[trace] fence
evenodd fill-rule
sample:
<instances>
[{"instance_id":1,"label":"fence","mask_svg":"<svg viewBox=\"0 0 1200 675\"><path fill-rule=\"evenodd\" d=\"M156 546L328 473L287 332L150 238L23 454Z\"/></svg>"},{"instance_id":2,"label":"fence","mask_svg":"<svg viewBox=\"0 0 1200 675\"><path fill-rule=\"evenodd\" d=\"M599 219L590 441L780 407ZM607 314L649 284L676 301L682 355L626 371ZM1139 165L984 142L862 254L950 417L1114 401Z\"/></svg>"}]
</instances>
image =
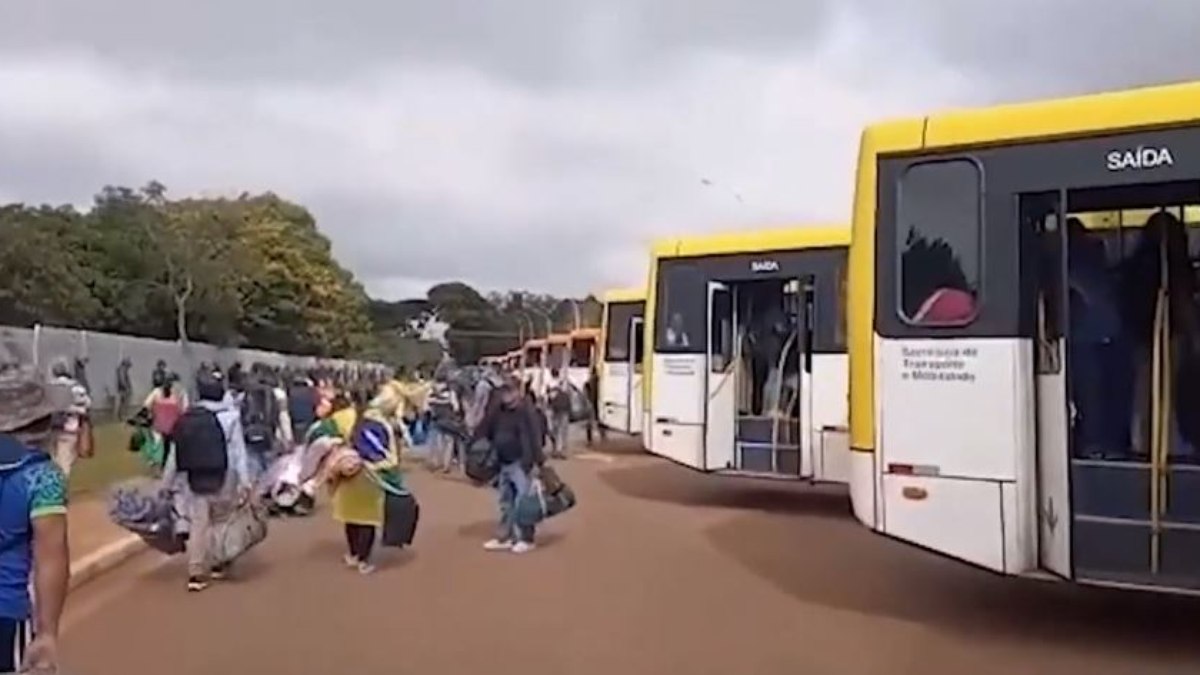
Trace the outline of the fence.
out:
<instances>
[{"instance_id":1,"label":"fence","mask_svg":"<svg viewBox=\"0 0 1200 675\"><path fill-rule=\"evenodd\" d=\"M245 364L260 363L276 367L354 369L378 369L379 365L362 362L283 354L251 349L223 348L203 343L184 343L128 336L40 326L31 329L0 326L0 366L11 364L35 367L44 371L56 360L64 358L70 363L79 358L84 359L87 383L96 407L101 410L116 410L118 369L123 359L130 359L130 377L134 406L151 388L151 377L156 364L161 360L190 387L195 381L192 376L204 362L226 368L236 362Z\"/></svg>"}]
</instances>

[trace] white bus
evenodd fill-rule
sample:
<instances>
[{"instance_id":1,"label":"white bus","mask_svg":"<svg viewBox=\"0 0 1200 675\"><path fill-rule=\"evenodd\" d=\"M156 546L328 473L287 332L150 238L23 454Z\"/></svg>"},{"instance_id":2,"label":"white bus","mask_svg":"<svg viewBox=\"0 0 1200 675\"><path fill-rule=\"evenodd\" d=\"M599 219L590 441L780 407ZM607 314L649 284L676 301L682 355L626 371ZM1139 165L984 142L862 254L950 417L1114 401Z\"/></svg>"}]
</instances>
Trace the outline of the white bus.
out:
<instances>
[{"instance_id":1,"label":"white bus","mask_svg":"<svg viewBox=\"0 0 1200 675\"><path fill-rule=\"evenodd\" d=\"M650 363L646 387L650 423L647 450L698 470L768 477L841 482L847 481L847 360L845 349L843 290L850 232L849 227L801 227L792 229L704 236L660 241L653 246L646 337Z\"/></svg>"},{"instance_id":2,"label":"white bus","mask_svg":"<svg viewBox=\"0 0 1200 675\"><path fill-rule=\"evenodd\" d=\"M609 429L632 435L642 435L643 423L642 389L643 357L643 332L646 292L643 288L611 290L603 294L602 340L600 365L599 412L600 423Z\"/></svg>"},{"instance_id":3,"label":"white bus","mask_svg":"<svg viewBox=\"0 0 1200 675\"><path fill-rule=\"evenodd\" d=\"M569 335L569 345L565 372L569 382L577 389L584 391L592 370L598 359L598 341L601 329L593 328L579 328L571 331Z\"/></svg>"},{"instance_id":4,"label":"white bus","mask_svg":"<svg viewBox=\"0 0 1200 675\"><path fill-rule=\"evenodd\" d=\"M1200 223L1195 222L1200 194L1200 82L938 115L869 126L863 134L858 168L850 260L851 494L856 517L880 532L1003 574L1051 577L1094 584L1179 592L1200 592L1200 417L1190 403L1200 403L1200 307L1197 302Z\"/></svg>"}]
</instances>

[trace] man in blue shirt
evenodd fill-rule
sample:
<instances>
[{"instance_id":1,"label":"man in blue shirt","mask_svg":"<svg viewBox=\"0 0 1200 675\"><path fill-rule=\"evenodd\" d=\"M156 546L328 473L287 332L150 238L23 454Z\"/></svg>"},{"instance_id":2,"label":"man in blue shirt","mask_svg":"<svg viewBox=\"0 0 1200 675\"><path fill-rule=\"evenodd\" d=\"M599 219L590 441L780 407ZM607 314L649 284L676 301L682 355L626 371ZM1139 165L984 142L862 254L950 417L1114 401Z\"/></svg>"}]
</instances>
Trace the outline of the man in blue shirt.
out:
<instances>
[{"instance_id":1,"label":"man in blue shirt","mask_svg":"<svg viewBox=\"0 0 1200 675\"><path fill-rule=\"evenodd\" d=\"M69 560L67 537L67 489L64 475L47 452L55 441L56 418L68 411L72 404L71 392L67 388L47 384L29 372L14 370L0 374L0 673L33 672L57 672L59 624L68 588ZM36 602L30 597L29 584L32 575Z\"/></svg>"}]
</instances>

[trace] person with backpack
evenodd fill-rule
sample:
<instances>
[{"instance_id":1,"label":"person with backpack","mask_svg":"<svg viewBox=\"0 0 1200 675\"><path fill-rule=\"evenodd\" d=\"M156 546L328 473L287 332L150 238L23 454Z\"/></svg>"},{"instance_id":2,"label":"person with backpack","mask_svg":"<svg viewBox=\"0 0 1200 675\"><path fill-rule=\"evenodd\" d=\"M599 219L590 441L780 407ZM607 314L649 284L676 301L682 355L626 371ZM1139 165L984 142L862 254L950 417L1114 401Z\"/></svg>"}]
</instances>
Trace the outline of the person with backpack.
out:
<instances>
[{"instance_id":1,"label":"person with backpack","mask_svg":"<svg viewBox=\"0 0 1200 675\"><path fill-rule=\"evenodd\" d=\"M255 482L265 474L273 459L277 445L281 411L280 401L274 388L262 371L247 379L240 400L240 419L248 461L251 483Z\"/></svg>"},{"instance_id":2,"label":"person with backpack","mask_svg":"<svg viewBox=\"0 0 1200 675\"><path fill-rule=\"evenodd\" d=\"M427 401L431 422L430 426L431 468L447 473L451 472L454 462L462 463L457 450L461 445L460 438L464 432L464 425L461 408L458 397L449 382L443 378L435 381Z\"/></svg>"},{"instance_id":3,"label":"person with backpack","mask_svg":"<svg viewBox=\"0 0 1200 675\"><path fill-rule=\"evenodd\" d=\"M57 672L59 625L70 582L66 477L49 456L55 433L54 418L74 404L69 387L45 384L35 373L15 368L0 373L0 571L0 673L42 673Z\"/></svg>"},{"instance_id":4,"label":"person with backpack","mask_svg":"<svg viewBox=\"0 0 1200 675\"><path fill-rule=\"evenodd\" d=\"M296 375L287 394L287 405L292 431L292 437L298 445L302 443L308 431L318 419L318 410L320 399L319 393L314 384L307 378L301 375Z\"/></svg>"},{"instance_id":5,"label":"person with backpack","mask_svg":"<svg viewBox=\"0 0 1200 675\"><path fill-rule=\"evenodd\" d=\"M214 529L230 516L229 502L245 503L250 498L252 482L248 466L245 438L240 411L228 402L223 376L216 372L198 374L197 381L198 402L184 412L176 424L174 449L168 456L162 479L165 491L173 491L177 477L186 485L185 510L190 527L187 547L188 557L188 590L194 593L206 589L211 579L223 579L228 571L228 565L214 565L211 561Z\"/></svg>"},{"instance_id":6,"label":"person with backpack","mask_svg":"<svg viewBox=\"0 0 1200 675\"><path fill-rule=\"evenodd\" d=\"M546 462L536 435L534 416L538 413L530 408L525 401L517 384L510 381L502 383L498 390L499 403L491 407L472 435L471 445L484 438L489 442L499 467L496 483L499 496L499 520L496 536L484 544L485 551L510 551L521 555L535 549L535 527L521 526L516 522L516 504L521 498L530 493L535 470Z\"/></svg>"},{"instance_id":7,"label":"person with backpack","mask_svg":"<svg viewBox=\"0 0 1200 675\"><path fill-rule=\"evenodd\" d=\"M572 407L571 386L567 378L562 375L558 368L553 368L548 379L545 397L549 422L549 435L551 443L551 456L558 459L566 459L567 453Z\"/></svg>"}]
</instances>

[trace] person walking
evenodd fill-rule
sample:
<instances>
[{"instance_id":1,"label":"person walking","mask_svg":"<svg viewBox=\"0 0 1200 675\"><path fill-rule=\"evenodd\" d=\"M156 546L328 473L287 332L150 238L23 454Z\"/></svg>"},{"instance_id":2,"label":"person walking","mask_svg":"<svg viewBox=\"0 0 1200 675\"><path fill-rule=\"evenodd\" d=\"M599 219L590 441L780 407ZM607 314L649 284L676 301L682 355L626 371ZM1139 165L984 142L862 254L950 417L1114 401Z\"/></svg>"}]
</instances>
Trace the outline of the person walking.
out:
<instances>
[{"instance_id":1,"label":"person walking","mask_svg":"<svg viewBox=\"0 0 1200 675\"><path fill-rule=\"evenodd\" d=\"M460 460L456 451L460 444L459 439L463 432L463 421L462 410L457 396L453 388L444 378L434 381L427 403L430 413L430 442L431 450L430 465L432 469L447 473L451 472L454 462Z\"/></svg>"},{"instance_id":2,"label":"person walking","mask_svg":"<svg viewBox=\"0 0 1200 675\"><path fill-rule=\"evenodd\" d=\"M533 412L525 402L518 385L510 381L502 384L499 390L499 405L492 406L472 436L472 444L479 439L487 439L494 450L500 468L496 481L499 503L499 519L496 536L483 545L487 551L509 551L520 554L535 550L535 527L521 526L516 521L516 505L519 500L531 492L535 470L546 462L537 440Z\"/></svg>"},{"instance_id":3,"label":"person walking","mask_svg":"<svg viewBox=\"0 0 1200 675\"><path fill-rule=\"evenodd\" d=\"M177 481L186 486L187 497L183 500L190 527L187 547L188 559L188 591L195 592L206 590L212 579L222 579L228 574L228 564L212 561L211 554L215 529L232 513L231 503L241 506L249 499L252 485L240 411L227 400L224 379L219 372L200 373L197 378L198 402L181 416L175 427L174 450L168 456L162 479L163 490L175 491Z\"/></svg>"},{"instance_id":4,"label":"person walking","mask_svg":"<svg viewBox=\"0 0 1200 675\"><path fill-rule=\"evenodd\" d=\"M551 370L550 376L547 382L545 398L549 423L549 434L551 442L551 456L558 459L563 459L567 457L572 404L570 383L557 368Z\"/></svg>"},{"instance_id":5,"label":"person walking","mask_svg":"<svg viewBox=\"0 0 1200 675\"><path fill-rule=\"evenodd\" d=\"M333 498L333 518L344 525L348 550L344 560L346 565L364 575L372 574L376 570L371 561L374 547L379 531L384 526L386 488L402 489L398 453L393 427L379 411L368 408L355 422L349 434L349 458L338 452L330 458L335 466ZM350 470L337 469L349 463Z\"/></svg>"},{"instance_id":6,"label":"person walking","mask_svg":"<svg viewBox=\"0 0 1200 675\"><path fill-rule=\"evenodd\" d=\"M599 398L600 382L599 369L594 365L589 370L589 376L585 386L589 409L587 413L586 428L586 442L589 448L593 446L595 434L597 430L602 444L607 442L607 428L599 421Z\"/></svg>"},{"instance_id":7,"label":"person walking","mask_svg":"<svg viewBox=\"0 0 1200 675\"><path fill-rule=\"evenodd\" d=\"M80 457L90 457L93 446L92 424L90 419L91 397L86 387L75 378L73 367L66 358L59 358L51 366L51 384L67 390L71 395L71 404L67 409L60 411L53 454L53 458L68 481L75 461Z\"/></svg>"},{"instance_id":8,"label":"person walking","mask_svg":"<svg viewBox=\"0 0 1200 675\"><path fill-rule=\"evenodd\" d=\"M0 673L58 673L59 626L69 584L69 548L67 536L67 484L65 476L46 451L52 449L55 430L54 418L75 404L69 388L45 384L33 373L13 368L0 375L0 572ZM36 597L30 596L30 580Z\"/></svg>"}]
</instances>

